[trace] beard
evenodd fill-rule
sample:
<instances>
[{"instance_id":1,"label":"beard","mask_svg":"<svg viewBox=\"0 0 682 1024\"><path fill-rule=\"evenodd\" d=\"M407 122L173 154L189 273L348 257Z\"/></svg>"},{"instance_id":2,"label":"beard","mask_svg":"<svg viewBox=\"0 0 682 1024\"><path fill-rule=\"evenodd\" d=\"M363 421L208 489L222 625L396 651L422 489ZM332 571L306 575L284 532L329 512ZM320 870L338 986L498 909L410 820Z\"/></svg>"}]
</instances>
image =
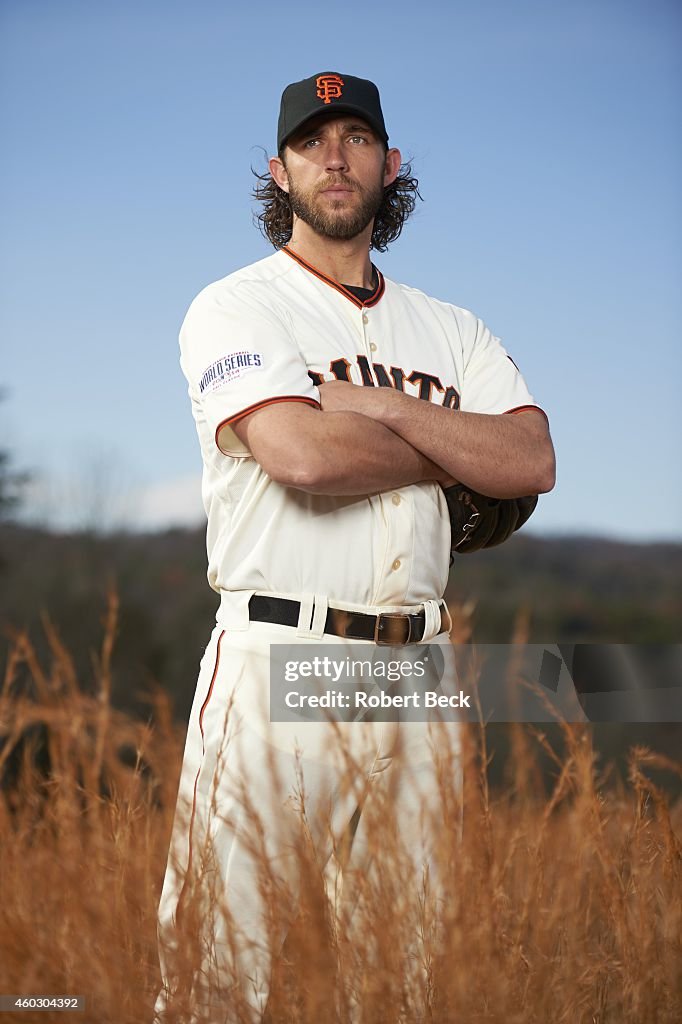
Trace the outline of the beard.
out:
<instances>
[{"instance_id":1,"label":"beard","mask_svg":"<svg viewBox=\"0 0 682 1024\"><path fill-rule=\"evenodd\" d=\"M322 237L337 240L349 240L360 234L373 221L383 202L384 196L383 186L379 183L369 188L363 189L353 182L340 175L307 190L299 189L290 177L289 199L293 213ZM353 190L352 196L359 195L359 200L353 199L350 207L347 200L335 200L327 201L320 198L322 191L334 185L343 185Z\"/></svg>"}]
</instances>

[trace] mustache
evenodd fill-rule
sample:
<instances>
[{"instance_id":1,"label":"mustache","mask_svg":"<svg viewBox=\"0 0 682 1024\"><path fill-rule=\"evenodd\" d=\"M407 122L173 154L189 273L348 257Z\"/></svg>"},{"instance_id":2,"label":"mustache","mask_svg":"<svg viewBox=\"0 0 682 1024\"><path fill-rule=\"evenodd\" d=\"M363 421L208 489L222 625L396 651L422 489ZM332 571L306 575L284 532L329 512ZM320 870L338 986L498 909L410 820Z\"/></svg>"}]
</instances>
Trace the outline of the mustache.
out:
<instances>
[{"instance_id":1,"label":"mustache","mask_svg":"<svg viewBox=\"0 0 682 1024\"><path fill-rule=\"evenodd\" d=\"M342 186L349 189L351 191L360 191L360 190L356 183L343 175L335 177L329 177L317 186L316 192L320 193L330 188L337 186Z\"/></svg>"}]
</instances>

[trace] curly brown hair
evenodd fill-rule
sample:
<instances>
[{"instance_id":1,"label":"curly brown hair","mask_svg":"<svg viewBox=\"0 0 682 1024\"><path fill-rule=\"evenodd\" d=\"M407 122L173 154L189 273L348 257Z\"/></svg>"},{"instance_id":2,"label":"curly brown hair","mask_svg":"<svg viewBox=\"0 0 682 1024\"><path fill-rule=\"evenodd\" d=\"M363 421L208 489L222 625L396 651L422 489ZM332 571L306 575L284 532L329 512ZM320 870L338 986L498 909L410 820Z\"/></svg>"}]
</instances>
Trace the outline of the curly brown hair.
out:
<instances>
[{"instance_id":1,"label":"curly brown hair","mask_svg":"<svg viewBox=\"0 0 682 1024\"><path fill-rule=\"evenodd\" d=\"M383 201L374 219L370 248L384 253L390 244L398 238L406 221L414 210L417 197L422 200L418 187L418 179L412 176L411 164L407 162L401 165L398 176L384 191ZM269 171L260 174L252 167L252 172L257 180L251 196L264 205L262 209L254 214L254 220L263 235L277 249L282 248L292 238L293 216L289 195L276 184Z\"/></svg>"}]
</instances>

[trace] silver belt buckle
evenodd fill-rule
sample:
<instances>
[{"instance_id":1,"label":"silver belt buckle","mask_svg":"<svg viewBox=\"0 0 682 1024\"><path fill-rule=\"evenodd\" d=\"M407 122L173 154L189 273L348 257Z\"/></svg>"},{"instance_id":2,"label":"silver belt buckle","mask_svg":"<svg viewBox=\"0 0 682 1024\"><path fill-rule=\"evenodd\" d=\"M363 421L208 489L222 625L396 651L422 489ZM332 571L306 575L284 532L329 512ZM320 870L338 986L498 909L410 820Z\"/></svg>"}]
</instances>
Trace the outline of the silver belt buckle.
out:
<instances>
[{"instance_id":1,"label":"silver belt buckle","mask_svg":"<svg viewBox=\"0 0 682 1024\"><path fill-rule=\"evenodd\" d=\"M380 613L376 618L374 633L374 642L379 645L386 645L390 646L406 644L410 643L412 636L412 622L410 616L406 614L396 613ZM397 638L394 634L393 625L388 625L389 638L381 638L380 634L384 628L382 620L397 624L398 621L407 627L407 634L401 638Z\"/></svg>"}]
</instances>

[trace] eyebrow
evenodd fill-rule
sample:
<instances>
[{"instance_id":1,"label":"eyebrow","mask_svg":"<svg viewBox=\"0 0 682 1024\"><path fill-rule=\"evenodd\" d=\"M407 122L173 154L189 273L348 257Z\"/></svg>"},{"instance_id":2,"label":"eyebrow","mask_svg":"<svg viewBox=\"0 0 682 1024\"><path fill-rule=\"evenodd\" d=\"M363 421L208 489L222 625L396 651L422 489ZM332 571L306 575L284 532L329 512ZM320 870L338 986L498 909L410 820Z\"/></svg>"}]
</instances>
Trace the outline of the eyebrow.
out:
<instances>
[{"instance_id":1,"label":"eyebrow","mask_svg":"<svg viewBox=\"0 0 682 1024\"><path fill-rule=\"evenodd\" d=\"M344 122L342 126L344 131L363 132L367 134L375 134L370 126L353 122ZM297 139L302 140L319 134L325 123L324 121L314 128L302 129L299 135Z\"/></svg>"}]
</instances>

